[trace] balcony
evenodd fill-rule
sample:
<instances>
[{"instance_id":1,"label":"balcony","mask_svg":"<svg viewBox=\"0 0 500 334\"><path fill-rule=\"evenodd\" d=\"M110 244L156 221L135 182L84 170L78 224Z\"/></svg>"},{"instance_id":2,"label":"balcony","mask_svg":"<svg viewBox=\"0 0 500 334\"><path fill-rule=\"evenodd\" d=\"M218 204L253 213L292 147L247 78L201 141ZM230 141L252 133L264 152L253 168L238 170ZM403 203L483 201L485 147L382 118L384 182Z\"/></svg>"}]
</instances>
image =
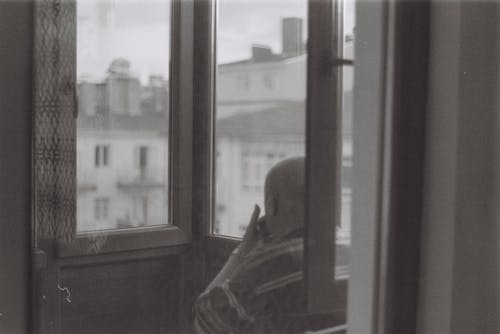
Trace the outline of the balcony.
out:
<instances>
[{"instance_id":1,"label":"balcony","mask_svg":"<svg viewBox=\"0 0 500 334\"><path fill-rule=\"evenodd\" d=\"M166 188L166 179L167 171L164 169L156 169L142 168L140 169L128 170L122 171L118 173L117 184L118 189L123 190L150 190Z\"/></svg>"}]
</instances>

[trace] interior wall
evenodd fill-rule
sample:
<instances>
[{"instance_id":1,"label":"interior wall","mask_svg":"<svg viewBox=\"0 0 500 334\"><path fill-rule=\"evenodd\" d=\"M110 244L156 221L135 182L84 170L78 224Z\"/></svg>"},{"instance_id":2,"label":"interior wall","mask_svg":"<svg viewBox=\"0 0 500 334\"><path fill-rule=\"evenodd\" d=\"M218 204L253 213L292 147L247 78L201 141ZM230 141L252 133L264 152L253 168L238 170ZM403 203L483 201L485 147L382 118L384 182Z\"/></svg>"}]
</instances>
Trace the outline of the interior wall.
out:
<instances>
[{"instance_id":1,"label":"interior wall","mask_svg":"<svg viewBox=\"0 0 500 334\"><path fill-rule=\"evenodd\" d=\"M70 291L69 301L65 299L62 293L60 300L60 332L64 334L81 333L115 333L126 334L149 333L179 333L178 325L180 316L179 307L179 297L182 292L180 288L179 261L178 256L163 256L124 261L115 261L100 263L96 263L95 259L83 264L76 264L70 259L66 260L70 265L61 266L59 284Z\"/></svg>"},{"instance_id":2,"label":"interior wall","mask_svg":"<svg viewBox=\"0 0 500 334\"><path fill-rule=\"evenodd\" d=\"M422 243L419 318L419 333L498 333L498 238L498 181L500 177L496 154L500 149L498 138L498 100L499 4L495 2L452 2L434 1L431 8L430 91L426 151Z\"/></svg>"},{"instance_id":3,"label":"interior wall","mask_svg":"<svg viewBox=\"0 0 500 334\"><path fill-rule=\"evenodd\" d=\"M31 163L31 106L32 23L32 1L23 0L21 1L0 1L0 160L0 333L9 333L20 334L29 332L30 316L29 300L30 296L29 286L30 282L30 247Z\"/></svg>"},{"instance_id":4,"label":"interior wall","mask_svg":"<svg viewBox=\"0 0 500 334\"><path fill-rule=\"evenodd\" d=\"M495 165L496 156L500 149L497 133L500 129L497 122L498 106L497 94L498 90L498 76L499 48L498 29L500 6L498 2L481 3L463 2L461 10L461 28L460 88L459 129L457 162L455 240L455 253L453 273L453 294L452 333L498 333L498 320L497 305L499 296L497 287L498 277L498 222L496 194L498 190L496 182L500 177L500 171Z\"/></svg>"}]
</instances>

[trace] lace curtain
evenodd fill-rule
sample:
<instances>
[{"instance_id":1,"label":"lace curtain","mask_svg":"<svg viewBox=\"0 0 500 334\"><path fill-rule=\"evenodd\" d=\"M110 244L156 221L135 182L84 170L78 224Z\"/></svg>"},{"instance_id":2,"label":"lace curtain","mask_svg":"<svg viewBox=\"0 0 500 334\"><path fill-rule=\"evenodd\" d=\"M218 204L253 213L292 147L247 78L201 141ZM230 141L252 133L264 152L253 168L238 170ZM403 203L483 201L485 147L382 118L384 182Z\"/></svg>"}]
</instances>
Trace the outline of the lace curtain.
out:
<instances>
[{"instance_id":1,"label":"lace curtain","mask_svg":"<svg viewBox=\"0 0 500 334\"><path fill-rule=\"evenodd\" d=\"M34 79L33 160L34 186L34 219L36 238L55 238L69 243L74 237L76 214L76 132L75 111L76 105L75 87L76 47L75 0L36 0L35 4Z\"/></svg>"}]
</instances>

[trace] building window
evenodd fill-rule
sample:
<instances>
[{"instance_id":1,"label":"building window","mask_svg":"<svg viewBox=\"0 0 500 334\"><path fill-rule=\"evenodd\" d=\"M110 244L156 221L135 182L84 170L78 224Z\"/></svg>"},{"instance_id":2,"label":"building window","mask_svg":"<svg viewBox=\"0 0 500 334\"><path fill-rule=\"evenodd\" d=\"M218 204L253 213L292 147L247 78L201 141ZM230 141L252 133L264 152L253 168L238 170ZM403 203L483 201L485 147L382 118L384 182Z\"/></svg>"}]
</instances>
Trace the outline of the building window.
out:
<instances>
[{"instance_id":1,"label":"building window","mask_svg":"<svg viewBox=\"0 0 500 334\"><path fill-rule=\"evenodd\" d=\"M279 146L278 143L262 147L262 143L255 143L251 145L261 149L248 150L244 150L241 156L241 186L244 191L251 191L257 194L264 191L265 178L269 170L277 163L285 158L294 156L298 147L300 153L300 144L302 143L298 142L293 144ZM266 150L262 150L263 147Z\"/></svg>"},{"instance_id":2,"label":"building window","mask_svg":"<svg viewBox=\"0 0 500 334\"><path fill-rule=\"evenodd\" d=\"M110 200L111 199L102 197L103 198L96 198L94 201L94 217L96 221L102 221L108 219L109 215L109 208Z\"/></svg>"},{"instance_id":3,"label":"building window","mask_svg":"<svg viewBox=\"0 0 500 334\"><path fill-rule=\"evenodd\" d=\"M147 167L148 163L148 147L144 146L140 146L142 147L139 147L139 161L138 161L140 170L141 169L145 169Z\"/></svg>"},{"instance_id":4,"label":"building window","mask_svg":"<svg viewBox=\"0 0 500 334\"><path fill-rule=\"evenodd\" d=\"M275 88L275 75L269 73L265 73L262 77L263 83L265 88L269 90L274 90Z\"/></svg>"},{"instance_id":5,"label":"building window","mask_svg":"<svg viewBox=\"0 0 500 334\"><path fill-rule=\"evenodd\" d=\"M133 218L137 226L138 225L144 225L148 224L148 202L149 204L148 196L136 196L138 197L134 197L133 204Z\"/></svg>"},{"instance_id":6,"label":"building window","mask_svg":"<svg viewBox=\"0 0 500 334\"><path fill-rule=\"evenodd\" d=\"M109 145L97 145L95 148L95 166L98 167L102 167L109 166L109 154L110 148L109 150Z\"/></svg>"}]
</instances>

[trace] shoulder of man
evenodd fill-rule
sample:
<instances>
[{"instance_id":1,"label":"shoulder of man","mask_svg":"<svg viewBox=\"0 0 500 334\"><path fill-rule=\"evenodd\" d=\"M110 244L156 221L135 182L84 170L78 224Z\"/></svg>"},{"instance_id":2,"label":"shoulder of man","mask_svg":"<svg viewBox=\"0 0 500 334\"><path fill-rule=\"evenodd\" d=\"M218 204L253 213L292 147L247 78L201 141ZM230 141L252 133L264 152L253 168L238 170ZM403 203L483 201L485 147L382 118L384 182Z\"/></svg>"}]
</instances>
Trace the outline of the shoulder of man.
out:
<instances>
[{"instance_id":1,"label":"shoulder of man","mask_svg":"<svg viewBox=\"0 0 500 334\"><path fill-rule=\"evenodd\" d=\"M287 312L287 307L292 307L295 309L297 305L282 305L284 295L288 299L292 298L299 299L303 294L303 238L289 238L287 239L269 243L255 249L245 256L242 261L238 266L227 283L229 288L247 309L253 314L260 314L263 309L263 314Z\"/></svg>"},{"instance_id":2,"label":"shoulder of man","mask_svg":"<svg viewBox=\"0 0 500 334\"><path fill-rule=\"evenodd\" d=\"M204 327L214 326L228 331L232 329L237 332L242 328L252 327L256 324L264 322L272 322L275 317L285 314L294 313L302 311L305 304L302 267L303 239L299 238L290 238L270 243L257 247L245 256L232 274L224 283L205 292L199 299L197 303L197 316ZM217 331L206 331L211 333Z\"/></svg>"}]
</instances>

